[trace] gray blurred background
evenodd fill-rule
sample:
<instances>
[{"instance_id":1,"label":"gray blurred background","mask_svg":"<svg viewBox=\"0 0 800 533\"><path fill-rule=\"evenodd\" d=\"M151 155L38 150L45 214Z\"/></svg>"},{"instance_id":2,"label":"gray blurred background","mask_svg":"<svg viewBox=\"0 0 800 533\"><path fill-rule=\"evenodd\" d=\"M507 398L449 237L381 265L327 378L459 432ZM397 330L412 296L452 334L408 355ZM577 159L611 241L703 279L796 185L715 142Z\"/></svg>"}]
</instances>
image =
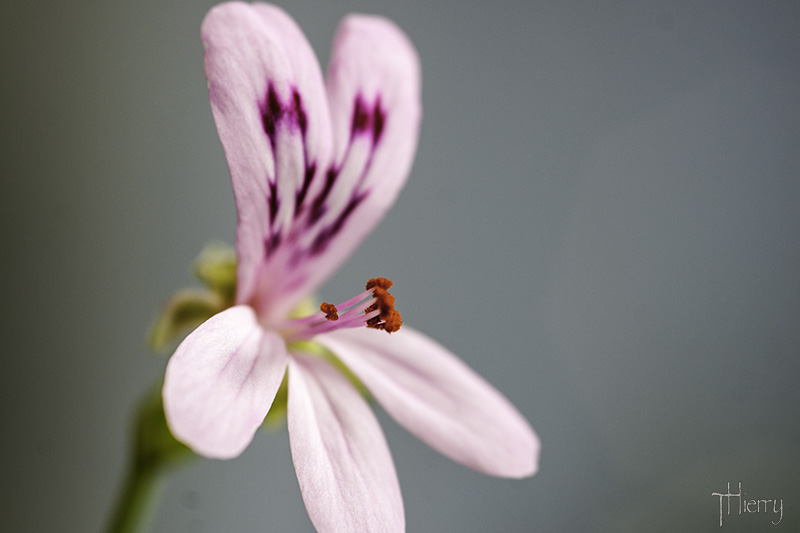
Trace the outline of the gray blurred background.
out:
<instances>
[{"instance_id":1,"label":"gray blurred background","mask_svg":"<svg viewBox=\"0 0 800 533\"><path fill-rule=\"evenodd\" d=\"M800 528L800 386L800 105L800 8L796 2L487 2L379 1L315 2L281 2L301 25L324 63L338 19L352 11L385 14L404 28L418 48L423 66L424 118L419 151L408 185L385 221L319 295L328 301L344 300L375 274L391 277L404 319L448 346L508 396L530 420L544 442L540 473L517 482L481 476L438 455L378 411L401 478L409 532L566 531L788 531ZM208 240L234 241L235 210L224 158L207 101L199 26L211 2L12 2L0 6L0 93L2 97L2 322L0 528L4 531L101 531L126 466L130 414L138 399L161 374L166 359L147 353L144 334L162 302L176 289L194 284L188 266ZM240 459L196 462L170 476L154 518L153 532L311 531L291 464L286 430L260 434ZM741 481L749 499L783 499L783 521L773 527L774 514L729 515L720 529L717 493Z\"/></svg>"}]
</instances>

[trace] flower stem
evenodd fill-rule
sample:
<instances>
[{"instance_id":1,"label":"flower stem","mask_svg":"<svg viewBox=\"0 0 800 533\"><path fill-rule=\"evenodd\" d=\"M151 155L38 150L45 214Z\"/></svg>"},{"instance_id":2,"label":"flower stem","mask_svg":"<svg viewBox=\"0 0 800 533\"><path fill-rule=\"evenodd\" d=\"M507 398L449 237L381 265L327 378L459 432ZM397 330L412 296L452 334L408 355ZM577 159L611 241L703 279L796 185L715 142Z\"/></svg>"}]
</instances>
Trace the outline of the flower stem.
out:
<instances>
[{"instance_id":1,"label":"flower stem","mask_svg":"<svg viewBox=\"0 0 800 533\"><path fill-rule=\"evenodd\" d=\"M109 527L109 533L137 533L145 531L150 521L157 497L162 485L162 476L157 472L151 469L144 471L132 464L129 468L126 477L125 484Z\"/></svg>"},{"instance_id":2,"label":"flower stem","mask_svg":"<svg viewBox=\"0 0 800 533\"><path fill-rule=\"evenodd\" d=\"M139 405L133 429L132 455L123 487L108 529L108 533L138 533L146 530L163 484L163 479L166 468L194 456L188 448L173 437L167 425L161 398L161 386L159 385L150 392Z\"/></svg>"}]
</instances>

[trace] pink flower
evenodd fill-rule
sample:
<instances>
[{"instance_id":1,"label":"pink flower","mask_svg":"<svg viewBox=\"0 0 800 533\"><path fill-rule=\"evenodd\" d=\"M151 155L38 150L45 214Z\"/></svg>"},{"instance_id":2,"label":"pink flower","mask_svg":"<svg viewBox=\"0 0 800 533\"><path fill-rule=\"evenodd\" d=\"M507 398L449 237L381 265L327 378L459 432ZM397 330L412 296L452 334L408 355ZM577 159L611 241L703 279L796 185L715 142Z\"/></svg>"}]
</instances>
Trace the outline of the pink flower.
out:
<instances>
[{"instance_id":1,"label":"pink flower","mask_svg":"<svg viewBox=\"0 0 800 533\"><path fill-rule=\"evenodd\" d=\"M337 356L396 421L441 453L469 467L491 475L510 477L530 476L537 470L539 442L530 426L509 401L441 345L406 326L395 332L400 323L385 279L373 280L364 292L337 306L324 304L319 314L294 319L289 311L330 276L390 207L408 175L416 147L421 114L419 62L414 48L401 30L384 18L360 15L347 16L337 30L326 81L303 33L283 10L267 4L225 3L208 13L202 28L211 106L230 170L238 212L236 305L207 320L181 343L167 365L163 396L168 423L175 436L202 456L225 459L237 456L248 446L267 413L288 370L288 427L292 454L302 494L313 525L321 531L404 531L404 513L398 480L385 438L368 404L346 376L318 353L325 348Z\"/></svg>"}]
</instances>

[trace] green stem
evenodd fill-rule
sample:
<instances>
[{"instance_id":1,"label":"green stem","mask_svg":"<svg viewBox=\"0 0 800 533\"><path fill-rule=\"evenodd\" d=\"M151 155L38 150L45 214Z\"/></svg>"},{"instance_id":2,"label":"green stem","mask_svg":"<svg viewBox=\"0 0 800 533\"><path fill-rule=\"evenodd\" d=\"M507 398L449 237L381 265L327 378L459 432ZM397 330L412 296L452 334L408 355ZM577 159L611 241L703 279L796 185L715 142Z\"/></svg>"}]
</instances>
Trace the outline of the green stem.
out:
<instances>
[{"instance_id":1,"label":"green stem","mask_svg":"<svg viewBox=\"0 0 800 533\"><path fill-rule=\"evenodd\" d=\"M109 529L109 533L137 533L146 531L159 493L163 483L163 476L153 469L144 470L132 464L127 472L125 484L112 519Z\"/></svg>"},{"instance_id":2,"label":"green stem","mask_svg":"<svg viewBox=\"0 0 800 533\"><path fill-rule=\"evenodd\" d=\"M139 407L135 421L133 438L132 455L124 483L107 533L138 533L146 530L162 486L165 469L195 455L188 448L173 437L167 425L161 398L161 388L160 383L144 398Z\"/></svg>"}]
</instances>

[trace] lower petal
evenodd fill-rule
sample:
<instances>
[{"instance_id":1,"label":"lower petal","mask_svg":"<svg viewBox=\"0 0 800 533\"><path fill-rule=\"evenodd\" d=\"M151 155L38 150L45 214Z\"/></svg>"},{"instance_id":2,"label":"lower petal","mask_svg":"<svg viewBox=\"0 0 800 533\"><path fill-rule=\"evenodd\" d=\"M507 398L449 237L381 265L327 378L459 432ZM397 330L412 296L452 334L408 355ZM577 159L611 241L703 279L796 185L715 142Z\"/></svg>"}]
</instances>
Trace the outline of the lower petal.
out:
<instances>
[{"instance_id":1,"label":"lower petal","mask_svg":"<svg viewBox=\"0 0 800 533\"><path fill-rule=\"evenodd\" d=\"M443 346L404 325L401 330L389 336L379 331L365 329L342 330L315 338L335 353L340 359L367 387L376 399L398 423L439 452L471 468L490 475L515 478L533 475L538 468L540 443L528 422L504 396Z\"/></svg>"},{"instance_id":2,"label":"lower petal","mask_svg":"<svg viewBox=\"0 0 800 533\"><path fill-rule=\"evenodd\" d=\"M261 328L252 309L247 306L235 306L216 315L201 325L180 344L167 365L163 393L165 413L169 426L175 437L199 454L211 458L226 459L238 456L249 444L268 411L285 372L287 356L285 344L279 335Z\"/></svg>"},{"instance_id":3,"label":"lower petal","mask_svg":"<svg viewBox=\"0 0 800 533\"><path fill-rule=\"evenodd\" d=\"M365 401L343 376L326 362L308 357L293 357L289 364L288 427L293 460L304 501L313 524L318 532L399 532L405 529L403 505L399 485L390 452L376 418Z\"/></svg>"}]
</instances>

